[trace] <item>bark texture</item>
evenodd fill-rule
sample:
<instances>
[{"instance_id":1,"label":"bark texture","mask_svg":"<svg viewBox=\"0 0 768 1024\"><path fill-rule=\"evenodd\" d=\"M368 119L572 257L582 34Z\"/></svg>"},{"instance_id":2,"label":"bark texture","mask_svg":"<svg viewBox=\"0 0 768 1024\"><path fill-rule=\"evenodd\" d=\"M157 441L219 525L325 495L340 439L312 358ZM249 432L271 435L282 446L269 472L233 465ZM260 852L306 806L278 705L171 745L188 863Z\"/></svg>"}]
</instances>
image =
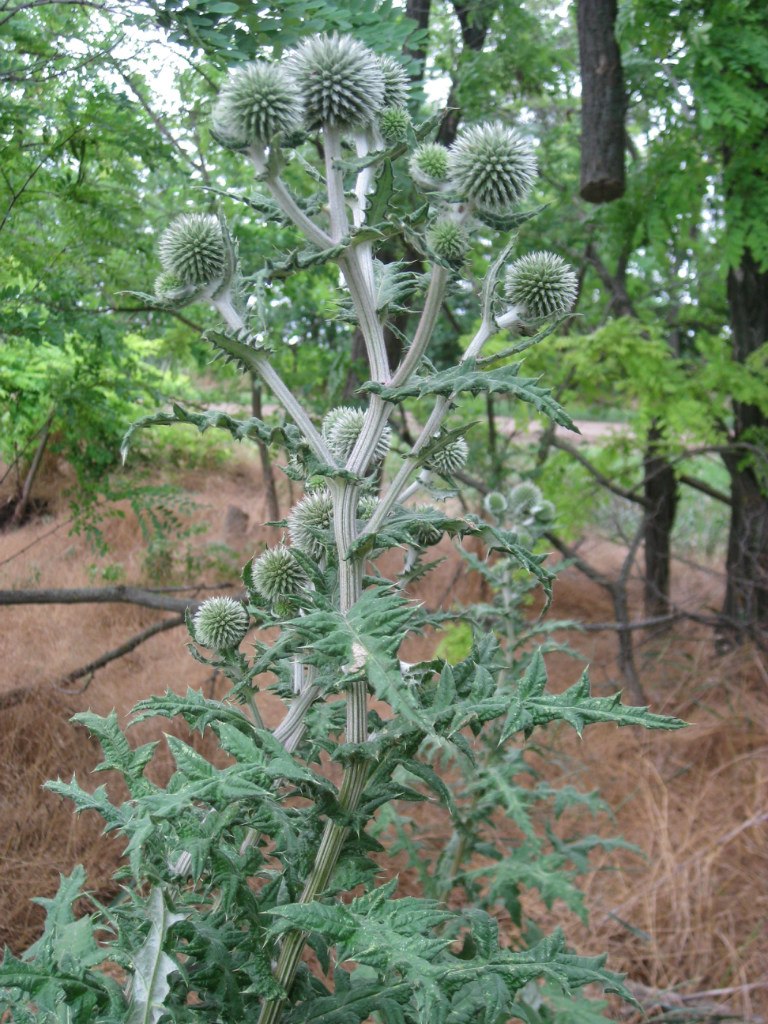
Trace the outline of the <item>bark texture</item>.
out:
<instances>
[{"instance_id":1,"label":"bark texture","mask_svg":"<svg viewBox=\"0 0 768 1024\"><path fill-rule=\"evenodd\" d=\"M621 198L625 190L625 167L624 163L626 98L624 90L621 58L614 31L617 11L617 0L578 0L577 15L582 89L582 118L580 194L583 199L596 204Z\"/></svg>"},{"instance_id":2,"label":"bark texture","mask_svg":"<svg viewBox=\"0 0 768 1024\"><path fill-rule=\"evenodd\" d=\"M746 634L765 643L768 636L768 410L734 400L734 442L745 447L737 448L724 459L731 478L731 516L727 555L727 581L723 609L727 631L733 639L739 634ZM761 270L750 251L746 250L738 267L731 270L728 277L728 296L733 342L733 359L741 364L768 340L768 269Z\"/></svg>"},{"instance_id":3,"label":"bark texture","mask_svg":"<svg viewBox=\"0 0 768 1024\"><path fill-rule=\"evenodd\" d=\"M659 451L657 444L662 434L655 424L650 429L644 457L644 485L645 511L643 526L645 563L644 582L644 612L647 617L665 616L670 613L670 587L671 537L678 501L678 484L674 468Z\"/></svg>"}]
</instances>

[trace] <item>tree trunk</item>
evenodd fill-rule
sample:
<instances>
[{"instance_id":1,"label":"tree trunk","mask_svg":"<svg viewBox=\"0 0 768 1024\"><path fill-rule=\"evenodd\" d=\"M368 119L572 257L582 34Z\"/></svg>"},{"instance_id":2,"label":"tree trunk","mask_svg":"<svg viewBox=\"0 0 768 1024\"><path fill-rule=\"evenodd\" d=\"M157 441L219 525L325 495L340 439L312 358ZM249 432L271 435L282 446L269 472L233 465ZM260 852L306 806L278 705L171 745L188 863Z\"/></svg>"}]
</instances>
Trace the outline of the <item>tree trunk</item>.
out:
<instances>
[{"instance_id":1,"label":"tree trunk","mask_svg":"<svg viewBox=\"0 0 768 1024\"><path fill-rule=\"evenodd\" d=\"M678 485L674 468L659 451L658 444L662 434L657 425L653 425L650 430L644 457L644 496L647 502L644 514L644 546L645 562L644 585L644 612L647 619L669 614L671 547L671 536L678 500Z\"/></svg>"},{"instance_id":2,"label":"tree trunk","mask_svg":"<svg viewBox=\"0 0 768 1024\"><path fill-rule=\"evenodd\" d=\"M723 640L730 645L746 635L765 642L768 635L768 458L768 410L734 400L734 443L754 446L752 450L735 448L724 460L731 479L731 515L726 562L727 579L723 610L725 621ZM727 289L732 332L734 361L742 363L768 340L768 270L761 270L750 250L745 250L741 264L729 272Z\"/></svg>"},{"instance_id":3,"label":"tree trunk","mask_svg":"<svg viewBox=\"0 0 768 1024\"><path fill-rule=\"evenodd\" d=\"M11 520L11 526L16 527L21 526L27 513L32 494L32 488L41 464L42 460L50 435L52 423L56 412L55 408L50 411L42 428L39 441L30 467L26 475L22 489Z\"/></svg>"},{"instance_id":4,"label":"tree trunk","mask_svg":"<svg viewBox=\"0 0 768 1024\"><path fill-rule=\"evenodd\" d=\"M620 54L614 32L617 9L616 0L579 0L577 9L582 91L581 179L580 194L587 201L597 203L614 200L622 196L625 190L625 169L624 165L626 100Z\"/></svg>"}]
</instances>

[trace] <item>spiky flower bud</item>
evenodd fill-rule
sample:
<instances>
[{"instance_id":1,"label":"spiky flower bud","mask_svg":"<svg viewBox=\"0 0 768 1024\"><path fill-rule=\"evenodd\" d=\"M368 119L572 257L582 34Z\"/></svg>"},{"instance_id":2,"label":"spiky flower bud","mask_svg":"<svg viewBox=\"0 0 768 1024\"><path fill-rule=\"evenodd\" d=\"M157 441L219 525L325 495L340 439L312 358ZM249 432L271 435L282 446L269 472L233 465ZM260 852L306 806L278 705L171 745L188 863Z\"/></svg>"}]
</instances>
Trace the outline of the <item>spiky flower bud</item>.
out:
<instances>
[{"instance_id":1,"label":"spiky flower bud","mask_svg":"<svg viewBox=\"0 0 768 1024\"><path fill-rule=\"evenodd\" d=\"M427 232L426 239L429 249L440 259L454 267L460 267L471 247L471 241L469 235L462 225L449 218L441 218L434 222Z\"/></svg>"},{"instance_id":2,"label":"spiky flower bud","mask_svg":"<svg viewBox=\"0 0 768 1024\"><path fill-rule=\"evenodd\" d=\"M306 496L295 505L288 517L288 531L293 545L314 559L318 559L325 554L330 542L330 536L324 539L322 535L330 530L333 513L333 503L330 493L325 489Z\"/></svg>"},{"instance_id":3,"label":"spiky flower bud","mask_svg":"<svg viewBox=\"0 0 768 1024\"><path fill-rule=\"evenodd\" d=\"M487 494L483 503L487 512L498 519L500 519L508 509L508 505L507 501L501 493L493 491Z\"/></svg>"},{"instance_id":4,"label":"spiky flower bud","mask_svg":"<svg viewBox=\"0 0 768 1024\"><path fill-rule=\"evenodd\" d=\"M523 481L511 489L509 493L509 502L510 512L513 518L522 519L530 515L533 510L542 502L542 493L536 485L528 481Z\"/></svg>"},{"instance_id":5,"label":"spiky flower bud","mask_svg":"<svg viewBox=\"0 0 768 1024\"><path fill-rule=\"evenodd\" d=\"M227 265L226 247L221 224L216 216L208 214L185 214L176 218L161 236L158 246L158 254L164 270L185 285L203 286L223 277Z\"/></svg>"},{"instance_id":6,"label":"spiky flower bud","mask_svg":"<svg viewBox=\"0 0 768 1024\"><path fill-rule=\"evenodd\" d=\"M322 433L329 447L336 458L342 462L346 462L355 445L364 425L365 415L364 410L351 407L338 407L331 410L324 418L322 424ZM391 429L386 425L374 451L374 459L379 462L384 458L389 450L391 438Z\"/></svg>"},{"instance_id":7,"label":"spiky flower bud","mask_svg":"<svg viewBox=\"0 0 768 1024\"><path fill-rule=\"evenodd\" d=\"M289 66L304 102L306 125L312 131L325 125L346 129L362 128L370 124L384 105L385 83L383 72L375 54L361 43L349 36L320 34L310 37L289 55Z\"/></svg>"},{"instance_id":8,"label":"spiky flower bud","mask_svg":"<svg viewBox=\"0 0 768 1024\"><path fill-rule=\"evenodd\" d=\"M364 495L359 499L357 513L357 518L363 521L367 521L371 519L379 503L379 498L374 495Z\"/></svg>"},{"instance_id":9,"label":"spiky flower bud","mask_svg":"<svg viewBox=\"0 0 768 1024\"><path fill-rule=\"evenodd\" d=\"M193 621L196 640L205 647L218 651L226 651L237 647L246 635L249 625L249 615L244 606L238 601L229 597L213 597L204 601L195 613Z\"/></svg>"},{"instance_id":10,"label":"spiky flower bud","mask_svg":"<svg viewBox=\"0 0 768 1024\"><path fill-rule=\"evenodd\" d=\"M534 512L537 524L544 527L552 523L556 515L556 509L554 504L550 500L543 499L538 505Z\"/></svg>"},{"instance_id":11,"label":"spiky flower bud","mask_svg":"<svg viewBox=\"0 0 768 1024\"><path fill-rule=\"evenodd\" d=\"M383 107L403 107L407 104L409 96L410 82L408 74L404 67L396 60L388 55L382 55L377 58L384 82Z\"/></svg>"},{"instance_id":12,"label":"spiky flower bud","mask_svg":"<svg viewBox=\"0 0 768 1024\"><path fill-rule=\"evenodd\" d=\"M413 153L409 161L409 170L414 181L423 188L435 188L447 181L449 172L449 152L447 148L437 143L422 143Z\"/></svg>"},{"instance_id":13,"label":"spiky flower bud","mask_svg":"<svg viewBox=\"0 0 768 1024\"><path fill-rule=\"evenodd\" d=\"M162 272L156 277L154 285L154 294L159 303L170 306L182 305L195 295L195 288L185 283L175 274L170 272Z\"/></svg>"},{"instance_id":14,"label":"spiky flower bud","mask_svg":"<svg viewBox=\"0 0 768 1024\"><path fill-rule=\"evenodd\" d=\"M272 601L297 593L305 582L305 575L291 550L283 544L275 548L267 551L251 564L251 576L254 588L264 597Z\"/></svg>"},{"instance_id":15,"label":"spiky flower bud","mask_svg":"<svg viewBox=\"0 0 768 1024\"><path fill-rule=\"evenodd\" d=\"M411 125L411 119L408 111L401 107L387 107L381 111L378 120L379 131L386 142L395 143L403 141L407 136L408 130Z\"/></svg>"},{"instance_id":16,"label":"spiky flower bud","mask_svg":"<svg viewBox=\"0 0 768 1024\"><path fill-rule=\"evenodd\" d=\"M573 308L577 292L577 278L571 267L557 255L549 252L535 252L519 258L506 269L505 290L507 298L513 303L522 318L534 320L565 315Z\"/></svg>"},{"instance_id":17,"label":"spiky flower bud","mask_svg":"<svg viewBox=\"0 0 768 1024\"><path fill-rule=\"evenodd\" d=\"M469 455L469 447L464 437L458 437L449 441L441 448L430 455L426 464L427 468L435 470L445 475L449 475L465 465Z\"/></svg>"},{"instance_id":18,"label":"spiky flower bud","mask_svg":"<svg viewBox=\"0 0 768 1024\"><path fill-rule=\"evenodd\" d=\"M259 61L241 66L232 73L224 85L213 110L213 129L225 144L238 148L259 144L268 144L277 133L292 133L301 127L303 111L300 93L295 83L282 65Z\"/></svg>"},{"instance_id":19,"label":"spiky flower bud","mask_svg":"<svg viewBox=\"0 0 768 1024\"><path fill-rule=\"evenodd\" d=\"M441 540L443 531L431 523L427 522L415 523L410 526L409 532L415 544L420 547L425 548L430 547L436 544ZM424 504L415 506L412 510L415 513L433 512L436 510L432 506Z\"/></svg>"},{"instance_id":20,"label":"spiky flower bud","mask_svg":"<svg viewBox=\"0 0 768 1024\"><path fill-rule=\"evenodd\" d=\"M493 122L467 128L460 133L449 152L449 171L451 180L459 194L491 212L502 213L520 202L529 192L536 177L536 160L531 142L499 122Z\"/></svg>"}]
</instances>

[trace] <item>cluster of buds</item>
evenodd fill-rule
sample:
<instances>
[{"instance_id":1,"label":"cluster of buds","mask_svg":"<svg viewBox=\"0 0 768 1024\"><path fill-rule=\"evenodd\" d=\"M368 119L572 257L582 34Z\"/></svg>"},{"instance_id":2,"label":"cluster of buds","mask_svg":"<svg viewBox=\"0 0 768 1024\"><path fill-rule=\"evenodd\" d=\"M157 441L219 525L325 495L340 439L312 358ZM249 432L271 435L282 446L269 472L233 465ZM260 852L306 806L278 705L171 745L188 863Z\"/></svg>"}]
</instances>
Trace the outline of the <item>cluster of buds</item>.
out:
<instances>
[{"instance_id":1,"label":"cluster of buds","mask_svg":"<svg viewBox=\"0 0 768 1024\"><path fill-rule=\"evenodd\" d=\"M555 518L556 510L552 502L544 498L540 488L529 481L523 481L513 487L506 495L496 491L488 493L484 500L484 507L495 522L512 528L517 535L518 542L525 546L530 547L550 528Z\"/></svg>"},{"instance_id":2,"label":"cluster of buds","mask_svg":"<svg viewBox=\"0 0 768 1024\"><path fill-rule=\"evenodd\" d=\"M260 175L267 172L268 154L293 146L317 129L334 129L354 136L365 135L377 145L406 140L412 123L408 112L409 82L405 69L393 58L376 54L354 38L335 34L311 36L279 62L258 61L238 67L225 82L213 110L213 133L220 142L249 156ZM498 120L462 128L450 148L428 141L415 147L408 166L415 185L428 193L434 205L432 219L424 235L425 252L452 271L460 268L473 247L467 226L473 212L504 216L513 212L530 194L538 169L532 141ZM227 242L217 219L209 215L183 215L162 236L159 249L163 272L154 285L157 299L167 305L179 305L199 298L221 283L227 272ZM578 290L575 274L558 256L537 251L514 262L507 270L504 293L508 304L496 320L501 327L564 316L571 310Z\"/></svg>"},{"instance_id":3,"label":"cluster of buds","mask_svg":"<svg viewBox=\"0 0 768 1024\"><path fill-rule=\"evenodd\" d=\"M391 57L379 56L355 39L335 33L312 35L278 61L261 60L237 67L224 83L213 109L212 133L222 144L245 155L280 206L318 248L327 247L334 230L333 202L329 186L330 232L305 214L278 176L292 149L306 141L310 133L322 132L324 148L336 147L326 170L341 177L341 136L353 143L360 157L414 141L407 167L415 187L426 193L429 211L423 233L423 251L445 282L464 265L472 250L471 230L477 221L510 223L531 192L538 171L534 144L529 138L498 120L463 127L449 147L425 140L417 144L409 110L409 78L403 66ZM183 214L161 235L158 250L162 271L155 283L156 300L172 308L203 298L212 301L232 330L247 332L232 290L239 277L234 248L222 219L210 214ZM334 500L323 476L312 478L298 451L287 468L290 475L305 481L306 494L289 513L285 542L251 562L247 581L250 592L271 608L295 610L298 597L310 585L305 571L306 559L326 565L334 548ZM577 293L576 274L561 258L549 252L533 252L512 262L501 275L503 297L493 314L496 329L562 317L572 309ZM362 409L344 406L330 410L315 433L315 455L344 469L355 464L367 416ZM204 602L195 618L196 640L220 652L238 646L248 628L248 615L243 606L224 597ZM487 510L500 521L509 517L532 536L551 512L534 485L522 485L507 495L488 495ZM451 477L466 463L469 451L463 437L449 437L441 445L439 430L421 464L425 471ZM352 207L357 227L363 223L373 176L362 173L353 194L344 182L337 188L336 203ZM365 494L358 501L358 522L383 518L392 505ZM366 465L374 469L386 458L391 442L390 428L382 425ZM436 543L441 532L427 523L414 540L419 547ZM314 429L305 415L303 432L308 438ZM346 224L346 213L336 211L336 226ZM375 280L376 262L371 255L370 280ZM281 397L300 426L296 411Z\"/></svg>"}]
</instances>

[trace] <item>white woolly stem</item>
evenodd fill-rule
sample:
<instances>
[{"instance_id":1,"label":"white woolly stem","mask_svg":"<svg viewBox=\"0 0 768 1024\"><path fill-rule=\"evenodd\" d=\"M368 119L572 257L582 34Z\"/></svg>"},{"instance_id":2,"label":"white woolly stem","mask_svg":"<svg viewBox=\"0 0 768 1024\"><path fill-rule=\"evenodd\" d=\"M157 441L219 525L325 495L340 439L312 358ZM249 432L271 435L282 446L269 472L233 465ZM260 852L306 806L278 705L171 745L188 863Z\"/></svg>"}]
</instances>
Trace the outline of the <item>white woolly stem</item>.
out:
<instances>
[{"instance_id":1,"label":"white woolly stem","mask_svg":"<svg viewBox=\"0 0 768 1024\"><path fill-rule=\"evenodd\" d=\"M382 523L397 500L404 500L409 479L419 462L417 456L421 450L438 431L450 408L455 395L438 397L427 421L416 440L410 454L404 461L400 469L382 497L373 515L362 531L362 536L374 533ZM493 323L483 320L478 330L460 361L460 364L475 358L481 350L486 341L497 331Z\"/></svg>"},{"instance_id":2,"label":"white woolly stem","mask_svg":"<svg viewBox=\"0 0 768 1024\"><path fill-rule=\"evenodd\" d=\"M248 353L249 367L254 370L281 403L302 432L318 459L329 464L334 464L334 459L324 440L301 405L263 353L251 349ZM232 331L243 331L246 325L241 315L232 304L231 294L227 292L212 299L212 303Z\"/></svg>"},{"instance_id":3,"label":"white woolly stem","mask_svg":"<svg viewBox=\"0 0 768 1024\"><path fill-rule=\"evenodd\" d=\"M420 320L411 345L402 360L392 379L393 386L400 386L410 379L425 353L433 332L445 296L449 273L444 267L434 265L430 282Z\"/></svg>"},{"instance_id":4,"label":"white woolly stem","mask_svg":"<svg viewBox=\"0 0 768 1024\"><path fill-rule=\"evenodd\" d=\"M308 217L299 207L295 200L279 177L275 176L266 179L266 183L273 197L284 212L294 224L313 243L320 249L328 249L334 245L334 240Z\"/></svg>"},{"instance_id":5,"label":"white woolly stem","mask_svg":"<svg viewBox=\"0 0 768 1024\"><path fill-rule=\"evenodd\" d=\"M410 455L405 459L400 469L382 497L373 514L362 531L362 535L368 535L374 533L382 523L404 491L409 479L415 468L419 465L418 454L438 430L450 406L450 399L441 396L436 402L428 419L415 442Z\"/></svg>"},{"instance_id":6,"label":"white woolly stem","mask_svg":"<svg viewBox=\"0 0 768 1024\"><path fill-rule=\"evenodd\" d=\"M326 175L326 180L329 208L330 232L333 244L341 242L348 232L348 223L344 190L343 173L339 165L342 157L341 146L341 136L338 128L326 125L323 131L323 139Z\"/></svg>"}]
</instances>

